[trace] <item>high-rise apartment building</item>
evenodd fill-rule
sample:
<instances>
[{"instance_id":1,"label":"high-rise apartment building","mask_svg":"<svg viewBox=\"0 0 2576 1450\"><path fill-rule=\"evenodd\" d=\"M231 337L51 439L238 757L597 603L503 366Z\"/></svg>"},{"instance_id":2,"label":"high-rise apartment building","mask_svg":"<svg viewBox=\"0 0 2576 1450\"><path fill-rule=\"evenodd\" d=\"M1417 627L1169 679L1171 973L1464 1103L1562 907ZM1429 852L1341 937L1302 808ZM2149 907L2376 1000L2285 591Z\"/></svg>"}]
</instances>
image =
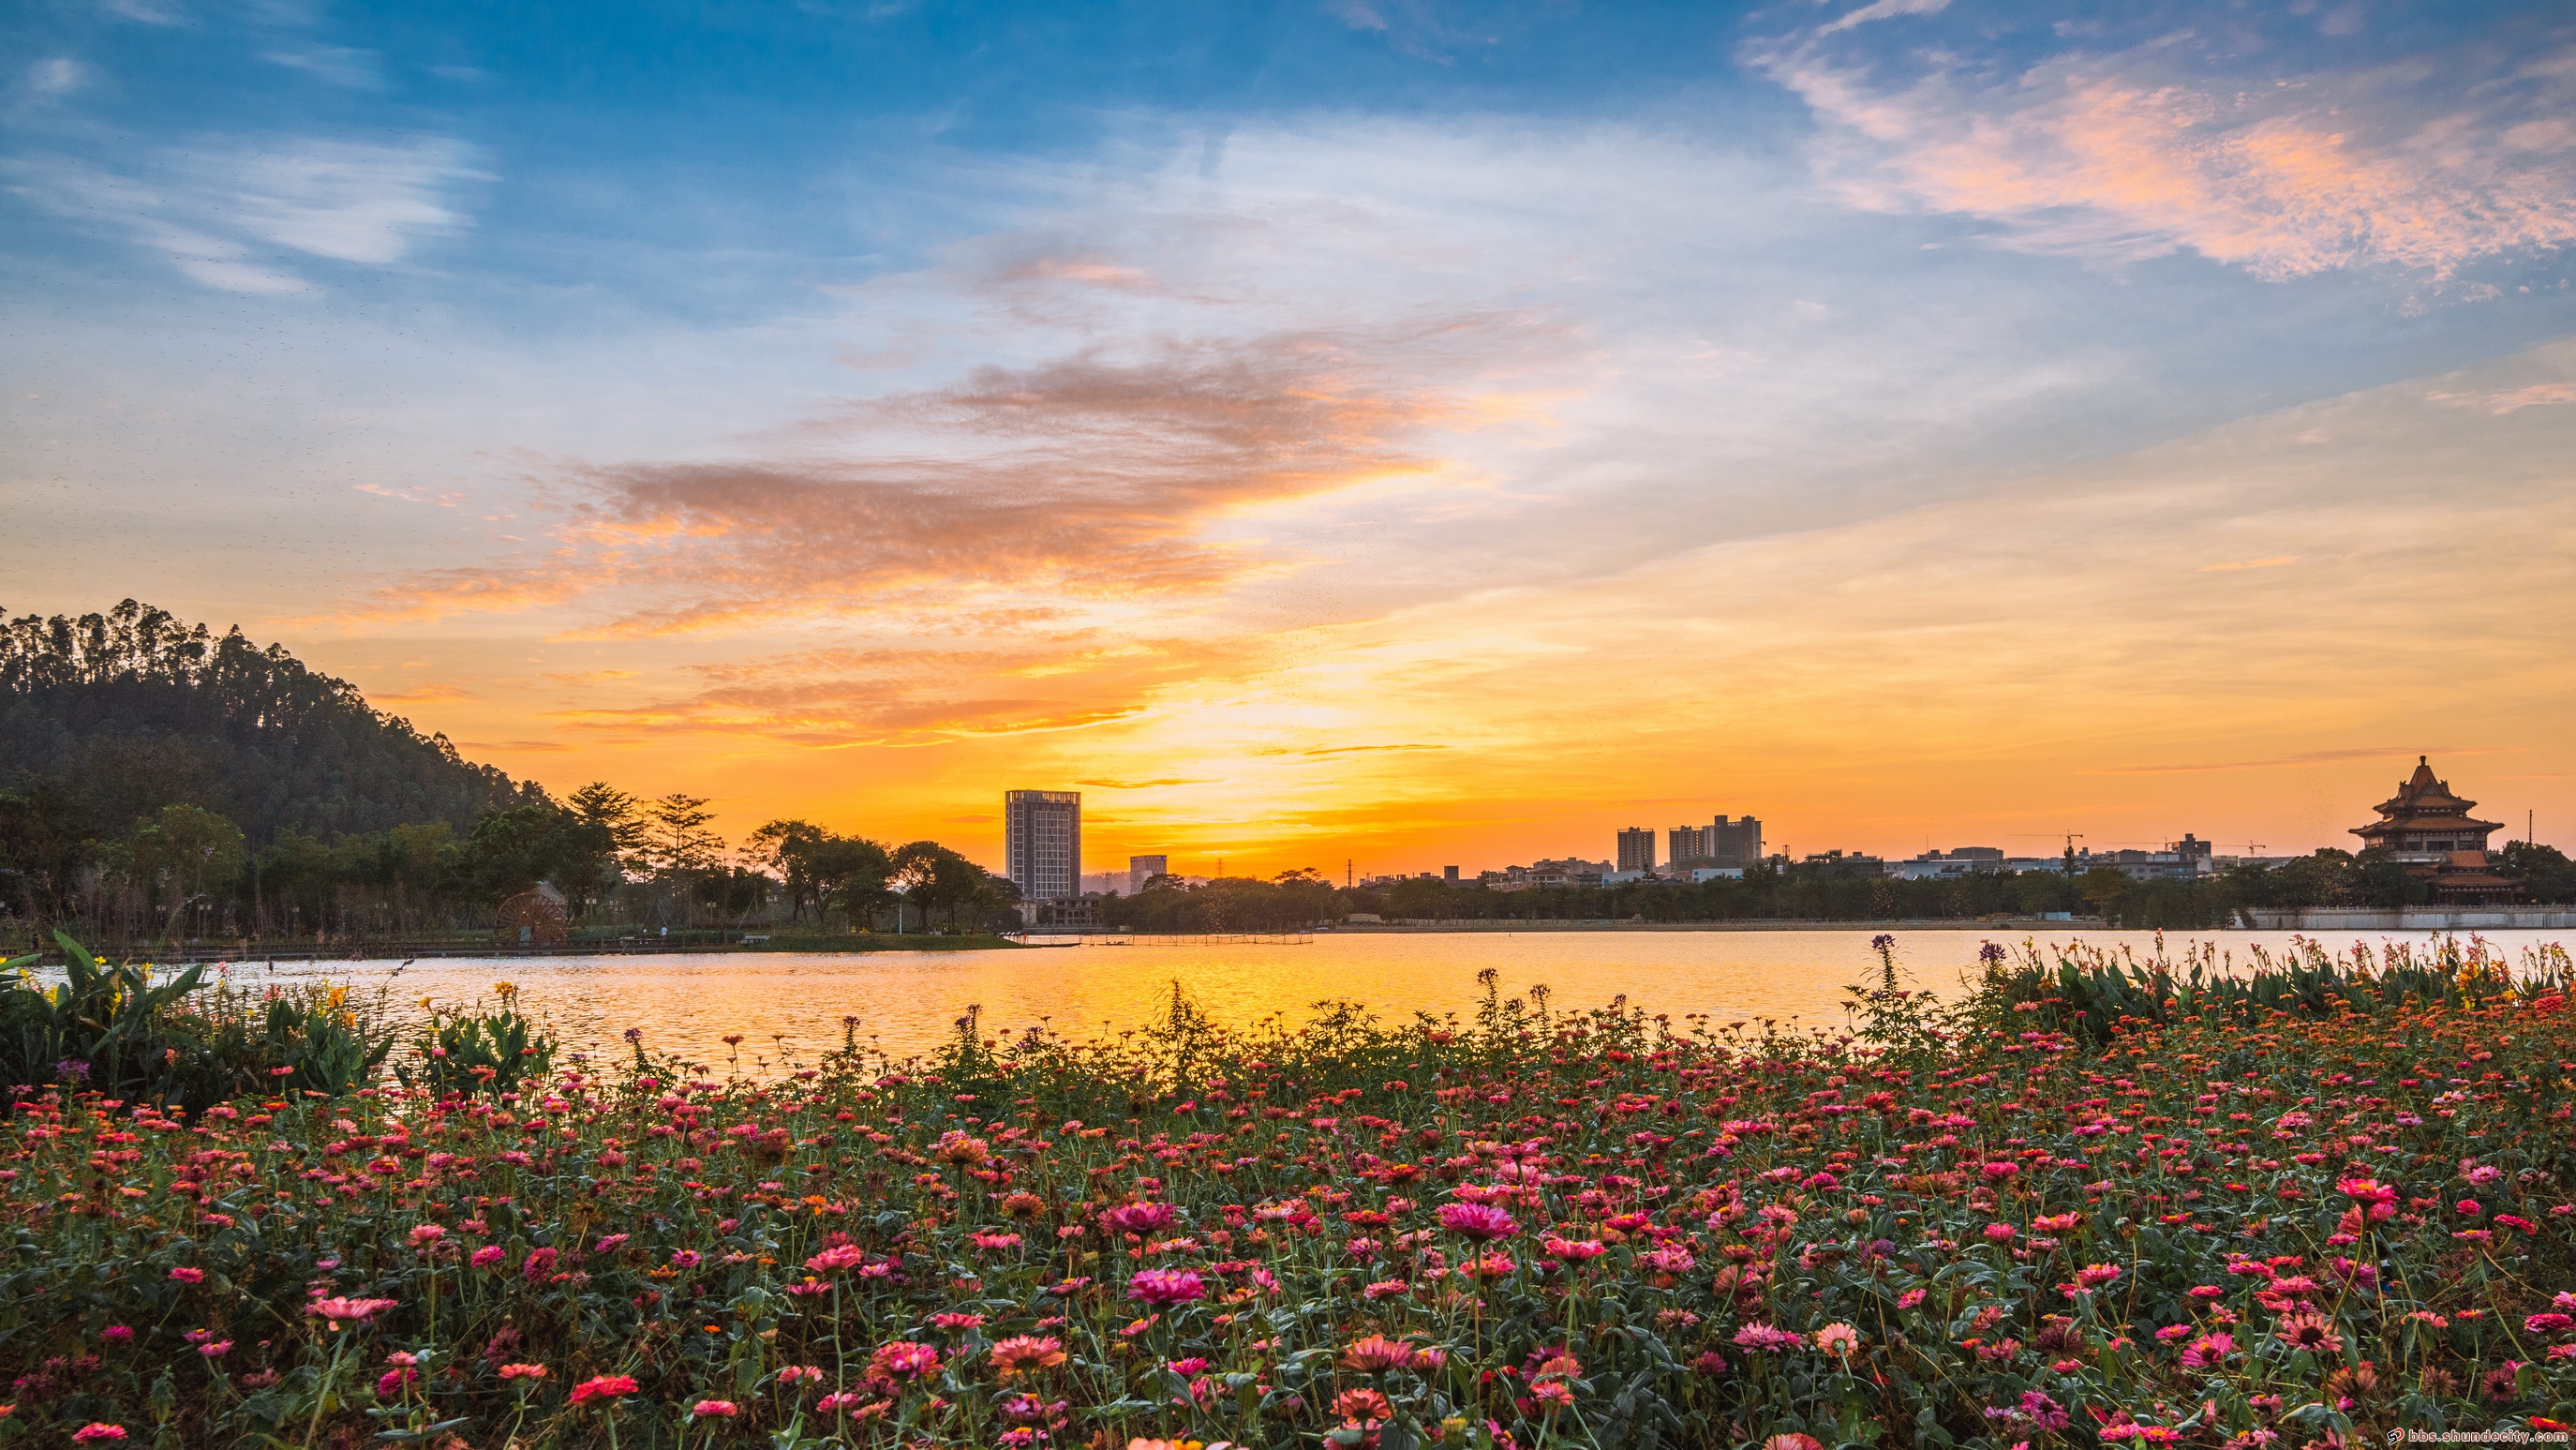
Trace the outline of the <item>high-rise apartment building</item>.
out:
<instances>
[{"instance_id":1,"label":"high-rise apartment building","mask_svg":"<svg viewBox=\"0 0 2576 1450\"><path fill-rule=\"evenodd\" d=\"M1706 831L1706 855L1720 867L1749 867L1757 864L1765 857L1761 823L1749 814L1732 822L1725 815L1717 815Z\"/></svg>"},{"instance_id":2,"label":"high-rise apartment building","mask_svg":"<svg viewBox=\"0 0 2576 1450\"><path fill-rule=\"evenodd\" d=\"M1698 861L1724 867L1746 867L1760 862L1763 852L1760 821L1748 815L1733 822L1721 814L1707 827L1678 826L1667 831L1668 859L1673 862Z\"/></svg>"},{"instance_id":3,"label":"high-rise apartment building","mask_svg":"<svg viewBox=\"0 0 2576 1450\"><path fill-rule=\"evenodd\" d=\"M1080 792L1012 790L1005 793L1005 875L1018 886L1023 900L1032 902L1066 900L1080 895L1081 835Z\"/></svg>"},{"instance_id":4,"label":"high-rise apartment building","mask_svg":"<svg viewBox=\"0 0 2576 1450\"><path fill-rule=\"evenodd\" d=\"M1158 876L1168 874L1168 857L1164 855L1130 856L1127 893L1131 896L1141 893L1149 881Z\"/></svg>"},{"instance_id":5,"label":"high-rise apartment building","mask_svg":"<svg viewBox=\"0 0 2576 1450\"><path fill-rule=\"evenodd\" d=\"M1653 831L1647 828L1631 827L1620 830L1617 834L1616 869L1621 872L1641 871L1650 873L1656 865L1656 845Z\"/></svg>"}]
</instances>

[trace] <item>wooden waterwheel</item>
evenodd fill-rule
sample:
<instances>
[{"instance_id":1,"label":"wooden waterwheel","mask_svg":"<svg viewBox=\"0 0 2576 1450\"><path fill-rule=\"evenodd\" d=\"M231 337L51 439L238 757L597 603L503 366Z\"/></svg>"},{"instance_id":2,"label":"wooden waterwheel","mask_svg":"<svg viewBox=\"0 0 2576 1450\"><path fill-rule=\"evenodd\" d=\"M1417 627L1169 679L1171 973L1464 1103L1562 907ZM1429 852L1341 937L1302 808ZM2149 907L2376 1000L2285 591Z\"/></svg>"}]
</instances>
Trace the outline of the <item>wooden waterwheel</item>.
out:
<instances>
[{"instance_id":1,"label":"wooden waterwheel","mask_svg":"<svg viewBox=\"0 0 2576 1450\"><path fill-rule=\"evenodd\" d=\"M546 893L531 891L513 896L502 902L496 910L495 945L528 947L558 945L568 940L568 918L564 905Z\"/></svg>"}]
</instances>

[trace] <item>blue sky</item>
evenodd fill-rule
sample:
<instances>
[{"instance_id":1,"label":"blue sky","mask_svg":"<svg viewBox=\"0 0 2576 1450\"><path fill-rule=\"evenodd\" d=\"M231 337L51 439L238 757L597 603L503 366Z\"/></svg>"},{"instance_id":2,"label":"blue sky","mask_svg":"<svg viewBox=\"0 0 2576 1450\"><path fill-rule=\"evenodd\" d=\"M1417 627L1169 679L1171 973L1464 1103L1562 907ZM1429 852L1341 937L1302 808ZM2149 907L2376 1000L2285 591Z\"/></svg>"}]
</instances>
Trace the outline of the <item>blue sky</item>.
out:
<instances>
[{"instance_id":1,"label":"blue sky","mask_svg":"<svg viewBox=\"0 0 2576 1450\"><path fill-rule=\"evenodd\" d=\"M514 770L560 783L697 770L741 814L786 809L830 753L830 811L936 826L1004 771L1109 781L1098 810L1153 840L1529 855L1669 797L1755 792L1858 844L2098 810L2121 831L2341 835L2337 803L2415 748L2493 751L2511 788L2576 813L2522 613L2486 609L2499 576L2563 602L2576 194L2576 19L2545 5L1792 3L1761 7L1528 5L508 7L48 0L0 21L0 283L10 610L95 608L128 593L279 636ZM2293 661L2253 689L2204 664L2212 641ZM2095 689L2124 724L2070 721L2027 686ZM2470 731L2451 708L2462 673L2518 703ZM1528 662L1634 726L1615 749ZM1925 766L1902 778L1853 772L1891 737ZM2263 791L2202 765L2300 759ZM2405 569L2421 620L2383 619L2388 570ZM2030 797L2002 813L1978 783L2008 777Z\"/></svg>"}]
</instances>

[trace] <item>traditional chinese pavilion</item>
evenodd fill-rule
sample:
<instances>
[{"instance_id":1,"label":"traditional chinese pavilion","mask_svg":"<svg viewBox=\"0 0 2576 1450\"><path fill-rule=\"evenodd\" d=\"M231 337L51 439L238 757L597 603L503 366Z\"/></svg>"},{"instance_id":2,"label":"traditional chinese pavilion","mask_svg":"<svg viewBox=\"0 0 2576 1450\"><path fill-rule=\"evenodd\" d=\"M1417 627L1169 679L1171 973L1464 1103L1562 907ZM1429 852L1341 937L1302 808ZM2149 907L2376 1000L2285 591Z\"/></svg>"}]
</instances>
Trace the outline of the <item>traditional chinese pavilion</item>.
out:
<instances>
[{"instance_id":1,"label":"traditional chinese pavilion","mask_svg":"<svg viewBox=\"0 0 2576 1450\"><path fill-rule=\"evenodd\" d=\"M2518 884L2494 872L2486 849L2487 837L2503 825L2470 817L2476 802L2455 796L2446 782L2436 778L2426 757L2419 756L2419 766L2393 797L2375 807L2381 819L2352 831L2363 839L2365 849L2383 848L2405 865L2409 873L2431 881L2436 903L2482 904L2510 900L2519 892Z\"/></svg>"}]
</instances>

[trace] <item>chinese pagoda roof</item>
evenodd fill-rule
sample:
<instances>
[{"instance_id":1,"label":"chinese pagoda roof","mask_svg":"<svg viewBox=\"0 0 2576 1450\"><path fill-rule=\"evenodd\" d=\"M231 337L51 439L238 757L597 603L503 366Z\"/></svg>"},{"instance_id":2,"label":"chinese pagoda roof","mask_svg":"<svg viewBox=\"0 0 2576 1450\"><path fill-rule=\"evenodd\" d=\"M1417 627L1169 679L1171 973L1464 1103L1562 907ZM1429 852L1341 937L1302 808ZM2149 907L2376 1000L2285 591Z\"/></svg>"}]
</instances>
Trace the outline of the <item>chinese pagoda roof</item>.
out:
<instances>
[{"instance_id":1,"label":"chinese pagoda roof","mask_svg":"<svg viewBox=\"0 0 2576 1450\"><path fill-rule=\"evenodd\" d=\"M2477 803L2457 796L2430 770L2428 757L2420 756L2418 766L2409 779L2401 783L2397 795L2375 807L2381 819L2369 825L2353 829L2351 833L2369 838L2410 830L2453 831L2464 829L2502 830L2502 824L2469 819L2467 814Z\"/></svg>"}]
</instances>

